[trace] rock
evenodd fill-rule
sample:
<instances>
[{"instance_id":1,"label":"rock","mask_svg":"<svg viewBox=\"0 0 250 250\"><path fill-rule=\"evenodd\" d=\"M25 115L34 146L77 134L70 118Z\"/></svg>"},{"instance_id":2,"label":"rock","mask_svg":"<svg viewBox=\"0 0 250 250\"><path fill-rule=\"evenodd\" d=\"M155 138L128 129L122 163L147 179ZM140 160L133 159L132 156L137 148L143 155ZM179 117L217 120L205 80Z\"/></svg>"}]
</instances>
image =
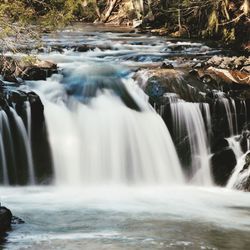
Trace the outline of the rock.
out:
<instances>
[{"instance_id":1,"label":"rock","mask_svg":"<svg viewBox=\"0 0 250 250\"><path fill-rule=\"evenodd\" d=\"M174 69L174 67L171 63L165 62L163 62L161 66L161 69Z\"/></svg>"},{"instance_id":2,"label":"rock","mask_svg":"<svg viewBox=\"0 0 250 250\"><path fill-rule=\"evenodd\" d=\"M16 77L14 76L16 75L5 75L3 78L4 81L13 82L14 83L18 83L18 81Z\"/></svg>"},{"instance_id":3,"label":"rock","mask_svg":"<svg viewBox=\"0 0 250 250\"><path fill-rule=\"evenodd\" d=\"M206 64L209 65L214 66L218 66L222 63L223 59L222 57L216 55L214 56L207 61Z\"/></svg>"},{"instance_id":4,"label":"rock","mask_svg":"<svg viewBox=\"0 0 250 250\"><path fill-rule=\"evenodd\" d=\"M249 73L250 75L250 66L244 66L241 70L242 72Z\"/></svg>"},{"instance_id":5,"label":"rock","mask_svg":"<svg viewBox=\"0 0 250 250\"><path fill-rule=\"evenodd\" d=\"M1 57L0 60L0 74L2 74L4 80L7 81L17 83L21 83L21 79L28 80L45 80L46 78L51 76L52 74L57 73L57 66L54 62L40 60L36 58L31 57L31 58L14 59L10 57Z\"/></svg>"},{"instance_id":6,"label":"rock","mask_svg":"<svg viewBox=\"0 0 250 250\"><path fill-rule=\"evenodd\" d=\"M202 68L204 65L200 62L196 64L195 64L193 68L195 69L200 68Z\"/></svg>"},{"instance_id":7,"label":"rock","mask_svg":"<svg viewBox=\"0 0 250 250\"><path fill-rule=\"evenodd\" d=\"M226 57L218 56L216 55L209 59L206 63L207 66L211 66L222 69L226 69L235 70L233 69L239 70L243 67L245 66L249 66L250 64L250 59L244 56L236 57L237 56L231 57Z\"/></svg>"},{"instance_id":8,"label":"rock","mask_svg":"<svg viewBox=\"0 0 250 250\"><path fill-rule=\"evenodd\" d=\"M238 57L236 57L234 61L233 60L234 68L238 69L243 68L241 67L245 64L243 63L248 59L246 57L242 56Z\"/></svg>"},{"instance_id":9,"label":"rock","mask_svg":"<svg viewBox=\"0 0 250 250\"><path fill-rule=\"evenodd\" d=\"M233 151L231 149L225 148L223 149L220 150L222 151L217 152L213 155L211 160L213 176L214 176L215 183L222 186L225 186L229 179L233 170L235 167L237 162Z\"/></svg>"},{"instance_id":10,"label":"rock","mask_svg":"<svg viewBox=\"0 0 250 250\"><path fill-rule=\"evenodd\" d=\"M17 104L18 103L24 103L27 99L27 94L20 91L11 91L10 95L11 101Z\"/></svg>"},{"instance_id":11,"label":"rock","mask_svg":"<svg viewBox=\"0 0 250 250\"><path fill-rule=\"evenodd\" d=\"M36 60L36 62L35 62L29 66L30 65L26 65L24 66L22 71L19 76L21 76L22 79L27 80L46 80L46 78L51 76L53 73L57 73L57 65L52 62L48 61Z\"/></svg>"},{"instance_id":12,"label":"rock","mask_svg":"<svg viewBox=\"0 0 250 250\"><path fill-rule=\"evenodd\" d=\"M142 20L138 20L134 19L133 22L132 26L133 28L137 28L141 26L142 24Z\"/></svg>"},{"instance_id":13,"label":"rock","mask_svg":"<svg viewBox=\"0 0 250 250\"><path fill-rule=\"evenodd\" d=\"M93 45L83 44L85 45L80 45L76 47L75 46L75 51L82 52L86 52L90 50L93 50L97 47Z\"/></svg>"},{"instance_id":14,"label":"rock","mask_svg":"<svg viewBox=\"0 0 250 250\"><path fill-rule=\"evenodd\" d=\"M12 213L11 212L8 208L4 207L1 206L0 209L0 231L1 233L5 232L9 230L11 226Z\"/></svg>"},{"instance_id":15,"label":"rock","mask_svg":"<svg viewBox=\"0 0 250 250\"><path fill-rule=\"evenodd\" d=\"M14 216L12 216L11 223L12 225L23 224L25 223L24 220L21 219L21 218Z\"/></svg>"},{"instance_id":16,"label":"rock","mask_svg":"<svg viewBox=\"0 0 250 250\"><path fill-rule=\"evenodd\" d=\"M250 74L236 70L231 70L221 69L213 67L209 67L207 70L208 73L214 74L218 77L223 81L227 83L231 83L244 84L250 85Z\"/></svg>"},{"instance_id":17,"label":"rock","mask_svg":"<svg viewBox=\"0 0 250 250\"><path fill-rule=\"evenodd\" d=\"M197 69L193 69L189 71L189 74L194 76L199 77L199 73Z\"/></svg>"}]
</instances>

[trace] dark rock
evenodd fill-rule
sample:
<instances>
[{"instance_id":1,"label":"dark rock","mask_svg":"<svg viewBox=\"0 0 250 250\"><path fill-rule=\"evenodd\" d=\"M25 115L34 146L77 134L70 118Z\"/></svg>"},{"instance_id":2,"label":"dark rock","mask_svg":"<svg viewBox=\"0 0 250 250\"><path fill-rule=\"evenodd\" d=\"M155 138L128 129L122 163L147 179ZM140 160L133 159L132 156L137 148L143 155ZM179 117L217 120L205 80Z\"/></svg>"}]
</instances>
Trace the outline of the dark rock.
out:
<instances>
[{"instance_id":1,"label":"dark rock","mask_svg":"<svg viewBox=\"0 0 250 250\"><path fill-rule=\"evenodd\" d=\"M53 74L58 72L57 69L57 65L51 62L47 61L42 61L38 60L37 62L32 65L28 66L25 66L24 69L21 74L21 78L22 78L25 80L46 80L46 78L51 76Z\"/></svg>"},{"instance_id":2,"label":"dark rock","mask_svg":"<svg viewBox=\"0 0 250 250\"><path fill-rule=\"evenodd\" d=\"M47 76L48 76L47 72L48 71L37 67L30 67L32 68L27 68L24 74L23 75L23 79L26 80L46 80Z\"/></svg>"},{"instance_id":3,"label":"dark rock","mask_svg":"<svg viewBox=\"0 0 250 250\"><path fill-rule=\"evenodd\" d=\"M189 74L193 76L199 77L199 72L197 71L199 70L193 69L189 71Z\"/></svg>"},{"instance_id":4,"label":"dark rock","mask_svg":"<svg viewBox=\"0 0 250 250\"><path fill-rule=\"evenodd\" d=\"M4 207L0 207L0 231L1 233L5 232L9 230L11 226L12 213L11 212L8 208Z\"/></svg>"},{"instance_id":5,"label":"dark rock","mask_svg":"<svg viewBox=\"0 0 250 250\"><path fill-rule=\"evenodd\" d=\"M211 76L212 75L206 74L204 74L201 78L202 82L208 84L210 84L215 81L214 80Z\"/></svg>"},{"instance_id":6,"label":"dark rock","mask_svg":"<svg viewBox=\"0 0 250 250\"><path fill-rule=\"evenodd\" d=\"M11 221L11 223L12 225L23 224L25 223L25 221L18 217L14 216L12 216Z\"/></svg>"},{"instance_id":7,"label":"dark rock","mask_svg":"<svg viewBox=\"0 0 250 250\"><path fill-rule=\"evenodd\" d=\"M4 81L12 82L17 83L18 83L18 82L17 78L13 75L4 75L3 80L4 78Z\"/></svg>"},{"instance_id":8,"label":"dark rock","mask_svg":"<svg viewBox=\"0 0 250 250\"><path fill-rule=\"evenodd\" d=\"M196 64L195 64L193 68L198 69L196 68L201 68L205 65L200 62Z\"/></svg>"},{"instance_id":9,"label":"dark rock","mask_svg":"<svg viewBox=\"0 0 250 250\"><path fill-rule=\"evenodd\" d=\"M223 186L225 186L229 179L233 170L235 167L237 162L233 151L231 149L227 148L226 148L216 153L212 156L212 162L211 160L212 166L212 170L214 178L216 184Z\"/></svg>"},{"instance_id":10,"label":"dark rock","mask_svg":"<svg viewBox=\"0 0 250 250\"><path fill-rule=\"evenodd\" d=\"M174 67L171 63L165 62L163 62L161 66L162 69L174 69Z\"/></svg>"},{"instance_id":11,"label":"dark rock","mask_svg":"<svg viewBox=\"0 0 250 250\"><path fill-rule=\"evenodd\" d=\"M49 77L53 74L58 72L57 69L57 65L52 62L48 61L44 61L34 58L12 59L14 58L8 57L0 57L0 74L2 74L5 81L17 83L22 83L21 79L28 80L44 80L48 77Z\"/></svg>"},{"instance_id":12,"label":"dark rock","mask_svg":"<svg viewBox=\"0 0 250 250\"><path fill-rule=\"evenodd\" d=\"M27 95L24 93L20 91L12 91L10 95L11 95L11 101L15 103L22 103L27 100Z\"/></svg>"},{"instance_id":13,"label":"dark rock","mask_svg":"<svg viewBox=\"0 0 250 250\"><path fill-rule=\"evenodd\" d=\"M242 71L250 74L250 66L244 66L242 69Z\"/></svg>"}]
</instances>

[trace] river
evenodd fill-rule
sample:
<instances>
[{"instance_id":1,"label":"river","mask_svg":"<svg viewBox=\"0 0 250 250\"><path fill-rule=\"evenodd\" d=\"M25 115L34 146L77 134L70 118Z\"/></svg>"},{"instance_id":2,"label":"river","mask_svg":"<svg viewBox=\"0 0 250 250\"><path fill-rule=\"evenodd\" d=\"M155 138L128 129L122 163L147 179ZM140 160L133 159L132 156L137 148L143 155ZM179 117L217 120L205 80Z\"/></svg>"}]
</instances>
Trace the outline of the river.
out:
<instances>
[{"instance_id":1,"label":"river","mask_svg":"<svg viewBox=\"0 0 250 250\"><path fill-rule=\"evenodd\" d=\"M19 88L24 91L33 90L39 95L44 105L44 111L54 166L55 175L51 185L34 185L36 165L29 168L30 186L18 187L0 187L0 197L2 204L8 206L14 214L24 220L26 224L14 225L12 231L8 233L3 249L183 249L249 249L250 213L250 194L214 185L209 163L210 151L206 129L210 119L204 120L198 104L175 103L176 120L181 120L180 115L186 118L176 125L188 130L190 140L192 159L192 178L186 176L169 132L163 121L148 102L148 98L139 86L134 76L138 69L153 68L159 67L164 60L180 68L184 66L176 58L183 56L187 57L196 55L202 57L218 53L219 51L199 42L168 39L151 35L120 32L119 28L114 29L97 30L90 26L82 29L78 27L42 37L45 47L44 52L35 52L39 58L56 62L60 69L59 73L44 81L27 81L26 85ZM204 106L209 117L209 106ZM172 49L178 46L181 50Z\"/></svg>"}]
</instances>

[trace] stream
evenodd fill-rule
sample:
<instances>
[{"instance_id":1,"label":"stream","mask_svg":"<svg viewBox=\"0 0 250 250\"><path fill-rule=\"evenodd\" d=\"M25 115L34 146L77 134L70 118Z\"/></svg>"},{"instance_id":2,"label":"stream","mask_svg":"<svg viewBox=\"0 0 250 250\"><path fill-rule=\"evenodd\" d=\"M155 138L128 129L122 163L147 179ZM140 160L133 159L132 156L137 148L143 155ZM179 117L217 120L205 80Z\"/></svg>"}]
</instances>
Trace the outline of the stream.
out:
<instances>
[{"instance_id":1,"label":"stream","mask_svg":"<svg viewBox=\"0 0 250 250\"><path fill-rule=\"evenodd\" d=\"M166 97L170 106L169 112L160 107L157 113L144 92L148 69L157 69L163 62L170 63L177 69L185 68L188 62L179 59L184 56L191 61L197 60L221 53L218 49L211 48L202 42L172 39L145 34L130 33L119 28L109 28L88 26L69 29L43 36L44 49L32 52L42 60L50 60L58 64L59 72L43 81L28 81L18 88L22 91L33 91L40 97L44 107L44 114L53 163L53 176L39 183L35 164L33 164L30 142L31 133L29 129L23 132L24 124L16 118L25 144L27 161L27 176L30 186L9 186L8 170L6 164L4 168L4 186L0 186L0 198L2 205L8 206L14 214L24 220L26 224L14 225L2 245L3 249L131 249L249 249L250 213L250 194L215 185L210 161L211 155L210 134L212 127L210 106L206 102L200 103L185 102L170 92ZM238 128L237 120L230 112L236 115L237 109L230 105L226 121L229 127ZM176 138L186 138L185 150L190 153L187 161L181 155L183 151L176 149ZM27 120L27 128L31 128L30 107L26 104ZM165 124L167 120L173 124L168 128ZM235 136L238 130L231 129ZM16 117L14 109L11 114Z\"/></svg>"}]
</instances>

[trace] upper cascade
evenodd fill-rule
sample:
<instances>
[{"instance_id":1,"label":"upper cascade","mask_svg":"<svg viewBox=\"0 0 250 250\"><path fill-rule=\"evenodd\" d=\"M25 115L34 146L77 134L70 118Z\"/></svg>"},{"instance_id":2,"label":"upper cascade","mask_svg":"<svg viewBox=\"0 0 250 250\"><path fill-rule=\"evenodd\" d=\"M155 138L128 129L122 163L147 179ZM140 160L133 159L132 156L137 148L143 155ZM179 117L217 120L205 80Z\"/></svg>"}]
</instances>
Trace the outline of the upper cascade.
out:
<instances>
[{"instance_id":1,"label":"upper cascade","mask_svg":"<svg viewBox=\"0 0 250 250\"><path fill-rule=\"evenodd\" d=\"M159 185L180 184L184 182L184 178L175 148L169 132L162 119L147 102L147 97L128 74L123 77L119 68L105 66L102 70L100 64L95 64L91 73L91 67L84 65L70 71L70 66L64 71L65 77L55 76L42 83L33 83L33 87L41 97L45 110L45 115L55 168L55 179L57 184L66 185L104 185L108 184L127 185Z\"/></svg>"}]
</instances>

